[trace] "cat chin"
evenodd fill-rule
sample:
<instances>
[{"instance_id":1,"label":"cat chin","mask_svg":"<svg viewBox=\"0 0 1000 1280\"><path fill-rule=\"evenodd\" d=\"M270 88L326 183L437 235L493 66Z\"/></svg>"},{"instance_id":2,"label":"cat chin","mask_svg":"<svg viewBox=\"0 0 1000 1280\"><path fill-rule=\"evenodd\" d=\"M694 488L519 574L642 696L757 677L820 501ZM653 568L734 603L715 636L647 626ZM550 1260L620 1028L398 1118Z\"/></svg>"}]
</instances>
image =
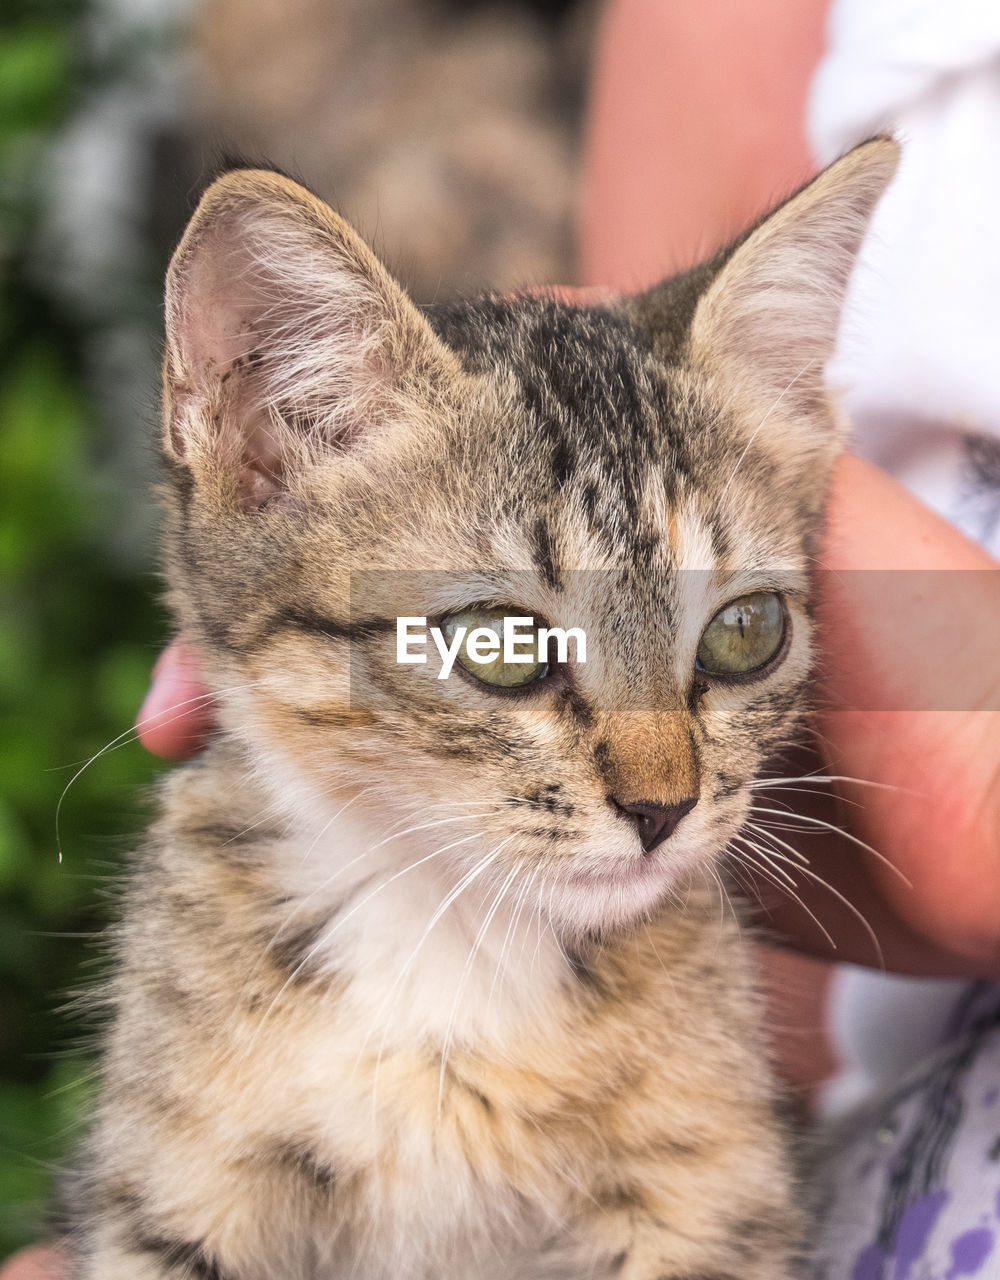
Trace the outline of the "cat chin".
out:
<instances>
[{"instance_id":1,"label":"cat chin","mask_svg":"<svg viewBox=\"0 0 1000 1280\"><path fill-rule=\"evenodd\" d=\"M637 859L611 870L597 869L576 872L565 880L551 897L550 916L557 933L567 937L594 936L636 927L649 918L667 900L674 897L680 905L684 896L676 892L686 869L675 860L664 857Z\"/></svg>"}]
</instances>

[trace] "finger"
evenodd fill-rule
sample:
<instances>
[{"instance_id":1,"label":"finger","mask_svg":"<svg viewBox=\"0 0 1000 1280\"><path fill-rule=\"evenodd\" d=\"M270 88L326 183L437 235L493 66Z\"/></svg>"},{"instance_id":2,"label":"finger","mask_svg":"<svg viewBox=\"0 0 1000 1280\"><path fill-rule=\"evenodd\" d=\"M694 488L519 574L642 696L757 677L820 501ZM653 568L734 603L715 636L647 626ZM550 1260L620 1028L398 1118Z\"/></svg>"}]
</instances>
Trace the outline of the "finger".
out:
<instances>
[{"instance_id":1,"label":"finger","mask_svg":"<svg viewBox=\"0 0 1000 1280\"><path fill-rule=\"evenodd\" d=\"M150 752L171 760L187 759L202 749L213 725L209 692L202 681L197 658L193 650L181 640L175 640L164 650L153 670L153 683L137 717L136 728L139 739Z\"/></svg>"},{"instance_id":2,"label":"finger","mask_svg":"<svg viewBox=\"0 0 1000 1280\"><path fill-rule=\"evenodd\" d=\"M64 1258L56 1248L35 1246L20 1252L9 1259L0 1272L0 1280L63 1280L67 1270Z\"/></svg>"}]
</instances>

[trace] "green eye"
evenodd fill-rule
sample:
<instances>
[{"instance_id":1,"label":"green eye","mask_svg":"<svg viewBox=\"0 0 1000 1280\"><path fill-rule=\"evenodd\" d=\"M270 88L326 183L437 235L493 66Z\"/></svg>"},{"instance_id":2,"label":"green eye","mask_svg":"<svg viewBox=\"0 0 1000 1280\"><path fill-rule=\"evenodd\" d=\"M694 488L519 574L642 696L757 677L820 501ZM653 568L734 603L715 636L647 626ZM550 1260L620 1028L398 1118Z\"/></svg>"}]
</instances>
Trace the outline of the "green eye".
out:
<instances>
[{"instance_id":1,"label":"green eye","mask_svg":"<svg viewBox=\"0 0 1000 1280\"><path fill-rule=\"evenodd\" d=\"M698 666L708 673L722 675L751 673L765 666L779 652L785 636L786 616L781 597L774 592L758 592L743 596L729 603L715 615L703 633L697 651Z\"/></svg>"},{"instance_id":2,"label":"green eye","mask_svg":"<svg viewBox=\"0 0 1000 1280\"><path fill-rule=\"evenodd\" d=\"M548 674L549 664L538 651L538 628L532 618L512 612L505 614L490 609L471 609L444 617L440 625L443 635L450 648L459 629L465 629L455 661L477 679L491 686L511 689L523 687L543 678ZM505 643L510 657L516 660L505 661Z\"/></svg>"}]
</instances>

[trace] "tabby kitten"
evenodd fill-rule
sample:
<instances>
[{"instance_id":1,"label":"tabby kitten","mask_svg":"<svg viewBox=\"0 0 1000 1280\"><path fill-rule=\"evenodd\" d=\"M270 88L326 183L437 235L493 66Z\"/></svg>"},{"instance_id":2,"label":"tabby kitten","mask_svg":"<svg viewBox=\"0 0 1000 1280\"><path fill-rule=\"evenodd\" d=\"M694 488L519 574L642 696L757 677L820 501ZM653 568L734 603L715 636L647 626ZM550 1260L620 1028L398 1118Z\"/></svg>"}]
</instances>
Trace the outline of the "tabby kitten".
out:
<instances>
[{"instance_id":1,"label":"tabby kitten","mask_svg":"<svg viewBox=\"0 0 1000 1280\"><path fill-rule=\"evenodd\" d=\"M233 171L208 190L168 271L164 446L169 468L167 559L171 604L215 691L219 730L205 753L173 774L124 899L97 1116L68 1194L74 1275L82 1280L511 1280L780 1280L790 1274L799 1228L737 927L721 908L710 870L748 814L751 780L800 715L811 665L806 570L840 433L822 384L845 288L869 216L896 164L895 144L879 138L850 153L711 261L640 296L597 308L538 298L488 298L420 313L348 226L307 192L274 172ZM459 628L517 615L585 632L589 653L528 652L526 664L465 649L446 680L434 663L397 662L397 617L424 617L451 643Z\"/></svg>"}]
</instances>

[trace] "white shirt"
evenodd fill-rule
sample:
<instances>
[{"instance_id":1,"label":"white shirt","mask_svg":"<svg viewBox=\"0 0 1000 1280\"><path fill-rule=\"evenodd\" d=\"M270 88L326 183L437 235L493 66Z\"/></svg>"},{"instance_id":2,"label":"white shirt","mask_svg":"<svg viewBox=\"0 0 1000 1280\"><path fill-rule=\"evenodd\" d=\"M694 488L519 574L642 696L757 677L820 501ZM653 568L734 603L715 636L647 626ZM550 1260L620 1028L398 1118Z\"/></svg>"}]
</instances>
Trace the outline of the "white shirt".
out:
<instances>
[{"instance_id":1,"label":"white shirt","mask_svg":"<svg viewBox=\"0 0 1000 1280\"><path fill-rule=\"evenodd\" d=\"M890 471L926 502L994 553L1000 556L1000 0L834 0L828 21L828 49L814 76L807 129L817 158L824 164L870 135L889 129L904 147L899 172L878 208L850 288L838 348L828 374L831 385L839 389L854 425L853 449Z\"/></svg>"}]
</instances>

